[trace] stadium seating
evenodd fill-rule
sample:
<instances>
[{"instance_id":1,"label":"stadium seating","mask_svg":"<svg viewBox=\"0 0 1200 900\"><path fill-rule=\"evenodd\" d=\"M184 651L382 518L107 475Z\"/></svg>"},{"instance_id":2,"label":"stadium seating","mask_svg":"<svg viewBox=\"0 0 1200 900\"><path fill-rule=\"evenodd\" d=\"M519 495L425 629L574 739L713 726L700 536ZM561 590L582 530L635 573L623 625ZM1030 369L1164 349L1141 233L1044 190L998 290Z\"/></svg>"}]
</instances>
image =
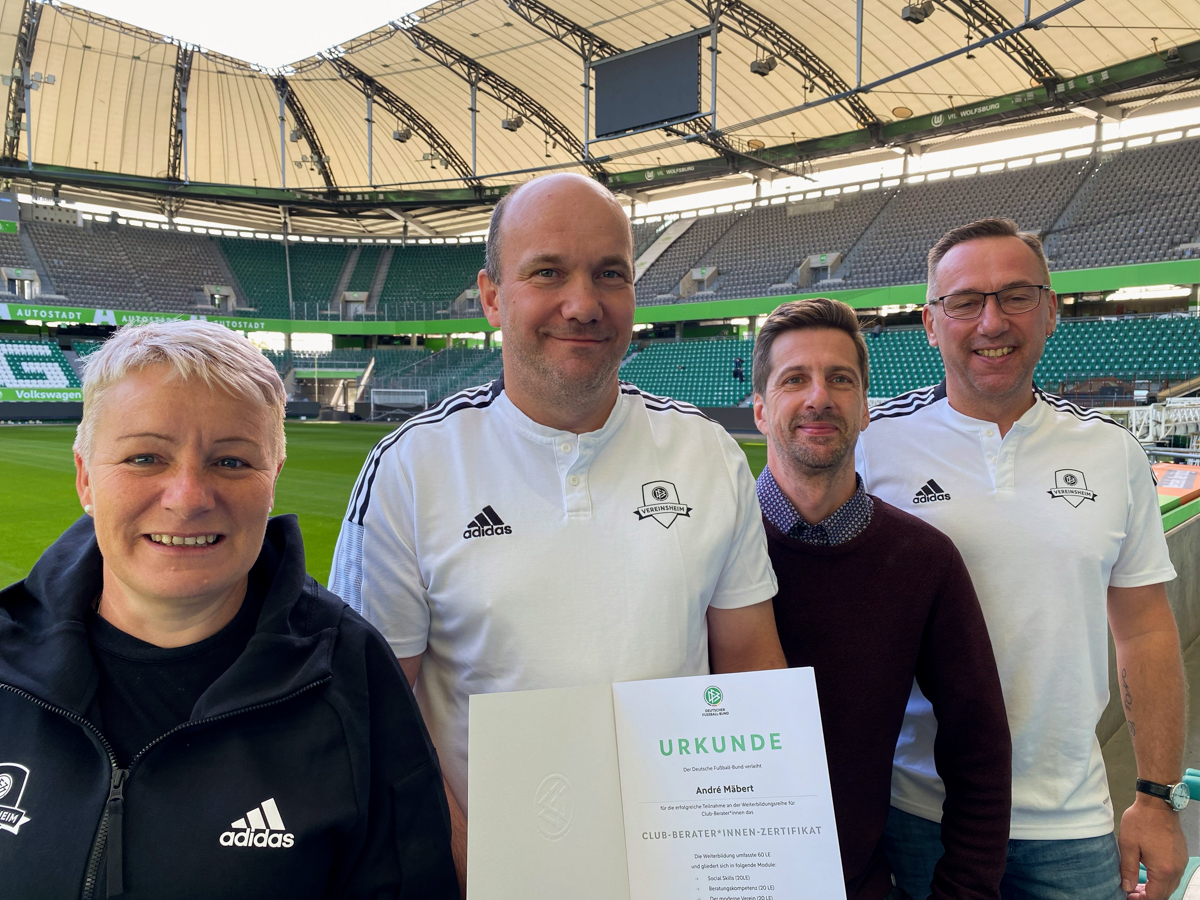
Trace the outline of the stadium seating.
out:
<instances>
[{"instance_id":1,"label":"stadium seating","mask_svg":"<svg viewBox=\"0 0 1200 900\"><path fill-rule=\"evenodd\" d=\"M203 285L222 285L233 286L235 282L215 239L209 236L157 229L130 227L118 227L114 232L140 283L159 308L181 310L208 303L200 290Z\"/></svg>"},{"instance_id":2,"label":"stadium seating","mask_svg":"<svg viewBox=\"0 0 1200 900\"><path fill-rule=\"evenodd\" d=\"M19 268L30 268L30 263L18 236L14 234L0 233L0 266Z\"/></svg>"},{"instance_id":3,"label":"stadium seating","mask_svg":"<svg viewBox=\"0 0 1200 900\"><path fill-rule=\"evenodd\" d=\"M837 207L832 210L813 211L816 201L777 205L758 209L740 219L723 237L698 260L697 266L718 268L720 275L713 287L717 299L768 295L770 286L787 281L798 266L811 255L837 252L846 253L893 195L894 191L877 189L836 199Z\"/></svg>"},{"instance_id":4,"label":"stadium seating","mask_svg":"<svg viewBox=\"0 0 1200 900\"><path fill-rule=\"evenodd\" d=\"M1024 230L1039 232L1050 228L1086 174L1089 161L1085 158L1039 164L1017 169L905 186L896 193L848 254L839 273L845 277L840 287L855 288L925 282L926 256L930 247L949 229L988 216L1007 216L1016 220Z\"/></svg>"},{"instance_id":5,"label":"stadium seating","mask_svg":"<svg viewBox=\"0 0 1200 900\"><path fill-rule=\"evenodd\" d=\"M284 248L281 241L273 241L222 237L220 245L238 282L246 303L264 317L287 318L289 314L287 272ZM315 312L328 309L348 252L347 245L297 241L291 243L286 253L290 258L292 299L297 306L305 305Z\"/></svg>"},{"instance_id":6,"label":"stadium seating","mask_svg":"<svg viewBox=\"0 0 1200 900\"><path fill-rule=\"evenodd\" d=\"M364 292L369 291L381 256L383 252L383 247L376 245L367 245L362 247L354 268L346 288L347 291Z\"/></svg>"},{"instance_id":7,"label":"stadium seating","mask_svg":"<svg viewBox=\"0 0 1200 900\"><path fill-rule=\"evenodd\" d=\"M1178 383L1200 376L1200 317L1172 315L1060 321L1034 375L1039 386L1057 394L1080 381L1096 378ZM621 378L647 391L704 406L735 406L750 394L752 342L746 340L718 339L675 342L653 342L644 350L627 357L621 368ZM928 344L924 330L918 326L885 328L878 334L866 333L870 364L869 396L882 399L940 381L945 375L939 352ZM739 382L732 377L734 357L743 358L747 382Z\"/></svg>"},{"instance_id":8,"label":"stadium seating","mask_svg":"<svg viewBox=\"0 0 1200 900\"><path fill-rule=\"evenodd\" d=\"M753 391L750 382L753 342L749 340L723 339L715 340L652 343L648 348L627 358L621 367L620 378L652 394L680 399L701 406L736 406ZM743 360L744 381L733 378L734 360L739 357Z\"/></svg>"},{"instance_id":9,"label":"stadium seating","mask_svg":"<svg viewBox=\"0 0 1200 900\"><path fill-rule=\"evenodd\" d=\"M81 388L81 382L56 342L50 341L22 341L0 340L0 388Z\"/></svg>"},{"instance_id":10,"label":"stadium seating","mask_svg":"<svg viewBox=\"0 0 1200 900\"><path fill-rule=\"evenodd\" d=\"M657 237L660 231L664 229L670 223L665 221L641 222L632 224L632 228L635 260L645 252Z\"/></svg>"},{"instance_id":11,"label":"stadium seating","mask_svg":"<svg viewBox=\"0 0 1200 900\"><path fill-rule=\"evenodd\" d=\"M681 279L697 264L700 257L712 247L747 212L739 211L711 215L697 218L694 224L669 247L645 272L638 281L636 287L638 305L652 305L661 301L657 299L675 292ZM669 302L679 302L674 296Z\"/></svg>"},{"instance_id":12,"label":"stadium seating","mask_svg":"<svg viewBox=\"0 0 1200 900\"><path fill-rule=\"evenodd\" d=\"M376 378L371 387L427 391L428 405L433 406L449 395L463 389L488 382L500 374L502 366L500 349L449 348L430 355L402 375Z\"/></svg>"},{"instance_id":13,"label":"stadium seating","mask_svg":"<svg viewBox=\"0 0 1200 900\"><path fill-rule=\"evenodd\" d=\"M72 343L72 349L80 359L85 358L101 348L103 341L87 340L74 340Z\"/></svg>"},{"instance_id":14,"label":"stadium seating","mask_svg":"<svg viewBox=\"0 0 1200 900\"><path fill-rule=\"evenodd\" d=\"M873 189L825 189L810 200L774 203L696 216L689 227L643 274L635 287L638 305L677 303L680 280L695 267L717 268L717 281L684 301L766 296L802 289L775 287L794 283L797 266L813 254L842 253L841 265L826 282L808 282L803 289L831 291L923 282L927 249L949 228L986 215L1009 215L1026 229L1043 232L1053 269L1073 269L1196 257L1200 225L1200 138L1193 137L1120 151L943 178L946 172ZM286 318L290 311L283 241L224 237L88 221L81 227L40 222L22 222L57 292L71 305L182 312L194 309L201 284L231 284L241 303L266 318ZM342 310L329 307L344 274L348 291L369 291L385 249L393 253L376 307L365 310L366 318L402 321L479 316L476 302L455 303L485 262L483 243L353 244L302 240L289 242L292 294L298 319L339 318ZM0 265L36 267L20 237L0 233ZM641 255L675 217L633 223L635 255ZM350 252L358 251L352 272L344 273Z\"/></svg>"},{"instance_id":15,"label":"stadium seating","mask_svg":"<svg viewBox=\"0 0 1200 900\"><path fill-rule=\"evenodd\" d=\"M21 224L27 230L39 255L59 294L80 306L112 307L140 311L169 309L173 307L156 301L141 282L118 237L117 232L97 223L87 223L82 227L35 222Z\"/></svg>"},{"instance_id":16,"label":"stadium seating","mask_svg":"<svg viewBox=\"0 0 1200 900\"><path fill-rule=\"evenodd\" d=\"M450 303L465 290L475 284L478 271L483 267L485 247L482 243L449 245L406 244L395 247L379 301L379 317L388 320L427 320L450 317Z\"/></svg>"},{"instance_id":17,"label":"stadium seating","mask_svg":"<svg viewBox=\"0 0 1200 900\"><path fill-rule=\"evenodd\" d=\"M1063 214L1047 240L1046 249L1053 266L1060 269L1087 268L1197 256L1196 249L1178 250L1179 245L1200 240L1200 206L1197 182L1200 171L1200 140L1192 139L1119 152L1104 160Z\"/></svg>"}]
</instances>

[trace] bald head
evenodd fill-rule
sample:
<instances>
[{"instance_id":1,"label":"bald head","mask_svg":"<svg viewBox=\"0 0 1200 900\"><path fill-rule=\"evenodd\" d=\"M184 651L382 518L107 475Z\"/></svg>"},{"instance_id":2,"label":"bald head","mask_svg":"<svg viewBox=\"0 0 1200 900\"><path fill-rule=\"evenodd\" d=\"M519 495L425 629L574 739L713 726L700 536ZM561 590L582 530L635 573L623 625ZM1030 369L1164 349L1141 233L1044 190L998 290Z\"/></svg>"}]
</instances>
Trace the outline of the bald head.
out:
<instances>
[{"instance_id":1,"label":"bald head","mask_svg":"<svg viewBox=\"0 0 1200 900\"><path fill-rule=\"evenodd\" d=\"M581 216L608 218L613 226L620 229L628 236L629 251L632 255L632 235L629 221L620 204L608 189L594 180L576 173L558 173L540 177L520 185L498 202L490 222L485 252L485 271L494 284L500 284L502 271L502 251L504 231L550 214L560 214L567 209Z\"/></svg>"}]
</instances>

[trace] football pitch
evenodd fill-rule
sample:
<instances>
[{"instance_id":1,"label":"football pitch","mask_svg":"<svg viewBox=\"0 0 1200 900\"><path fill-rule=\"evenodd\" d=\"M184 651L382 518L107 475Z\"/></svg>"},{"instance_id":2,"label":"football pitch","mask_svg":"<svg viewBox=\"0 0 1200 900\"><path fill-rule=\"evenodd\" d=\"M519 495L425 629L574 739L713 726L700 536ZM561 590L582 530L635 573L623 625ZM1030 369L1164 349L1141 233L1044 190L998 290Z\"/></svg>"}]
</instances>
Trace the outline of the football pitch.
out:
<instances>
[{"instance_id":1,"label":"football pitch","mask_svg":"<svg viewBox=\"0 0 1200 900\"><path fill-rule=\"evenodd\" d=\"M74 469L71 449L75 426L62 425L0 426L0 587L23 578L45 548L82 513L74 486ZM288 457L277 487L275 513L296 513L303 531L308 571L323 584L327 580L335 542L353 483L369 450L395 426L353 423L287 423ZM761 440L740 442L756 477L766 462L766 445Z\"/></svg>"}]
</instances>

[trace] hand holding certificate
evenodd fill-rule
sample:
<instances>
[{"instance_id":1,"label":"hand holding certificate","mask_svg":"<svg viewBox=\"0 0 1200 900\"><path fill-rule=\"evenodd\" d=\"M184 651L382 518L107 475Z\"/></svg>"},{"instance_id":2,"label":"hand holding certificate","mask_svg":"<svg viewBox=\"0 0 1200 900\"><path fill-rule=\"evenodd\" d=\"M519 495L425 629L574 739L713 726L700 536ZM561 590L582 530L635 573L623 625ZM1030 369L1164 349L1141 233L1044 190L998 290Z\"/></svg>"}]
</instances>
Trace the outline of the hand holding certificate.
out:
<instances>
[{"instance_id":1,"label":"hand holding certificate","mask_svg":"<svg viewBox=\"0 0 1200 900\"><path fill-rule=\"evenodd\" d=\"M845 897L814 678L809 668L617 683L608 696L594 688L478 696L471 698L469 895L484 900L514 897L562 900L595 896L595 887L626 873L630 900L796 900ZM592 737L580 759L580 744L555 727L582 717L590 722ZM505 759L521 761L498 771L492 761L501 746ZM618 789L620 813L603 788ZM623 832L624 858L616 858L617 836ZM589 836L574 843L571 833L576 825ZM612 716L612 738L604 734L607 714ZM526 717L537 735L517 723ZM514 866L524 874L513 882Z\"/></svg>"}]
</instances>

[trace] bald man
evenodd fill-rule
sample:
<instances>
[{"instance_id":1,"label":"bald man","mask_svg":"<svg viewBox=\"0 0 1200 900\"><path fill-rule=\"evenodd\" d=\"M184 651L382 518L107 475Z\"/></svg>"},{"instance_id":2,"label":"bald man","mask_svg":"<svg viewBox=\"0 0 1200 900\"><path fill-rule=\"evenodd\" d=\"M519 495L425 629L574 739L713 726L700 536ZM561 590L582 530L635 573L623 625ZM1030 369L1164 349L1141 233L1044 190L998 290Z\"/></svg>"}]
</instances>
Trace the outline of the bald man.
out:
<instances>
[{"instance_id":1,"label":"bald man","mask_svg":"<svg viewBox=\"0 0 1200 900\"><path fill-rule=\"evenodd\" d=\"M490 224L486 267L477 278L488 323L503 330L503 377L454 395L386 437L368 457L353 494L335 552L330 586L383 632L414 687L442 763L461 849L466 810L468 697L472 694L600 684L609 682L785 667L770 601L776 591L752 475L740 449L723 428L689 404L647 394L617 378L619 365L631 341L635 302L631 229L624 211L606 188L580 175L557 174L530 181L500 201Z\"/></svg>"}]
</instances>

